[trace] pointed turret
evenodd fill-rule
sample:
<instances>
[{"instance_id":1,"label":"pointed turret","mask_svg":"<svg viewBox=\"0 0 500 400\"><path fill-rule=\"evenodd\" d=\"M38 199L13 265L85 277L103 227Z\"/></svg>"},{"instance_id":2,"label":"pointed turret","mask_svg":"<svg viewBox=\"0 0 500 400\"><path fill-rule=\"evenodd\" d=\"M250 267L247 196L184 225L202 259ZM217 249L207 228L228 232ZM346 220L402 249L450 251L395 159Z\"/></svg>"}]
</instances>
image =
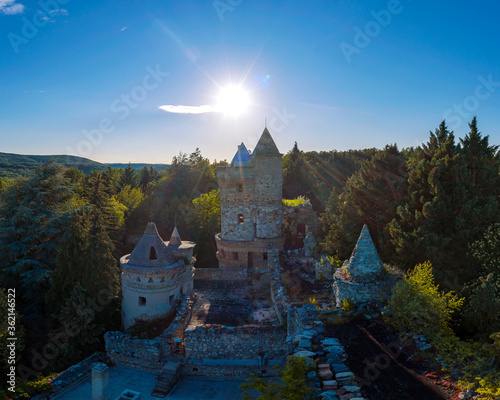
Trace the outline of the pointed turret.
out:
<instances>
[{"instance_id":1,"label":"pointed turret","mask_svg":"<svg viewBox=\"0 0 500 400\"><path fill-rule=\"evenodd\" d=\"M158 233L156 226L153 222L150 222L147 227L143 236L128 258L128 264L137 267L156 267L169 265L175 263L175 258L173 252L167 247Z\"/></svg>"},{"instance_id":2,"label":"pointed turret","mask_svg":"<svg viewBox=\"0 0 500 400\"><path fill-rule=\"evenodd\" d=\"M364 224L356 245L350 258L346 264L347 269L346 270L354 279L359 278L366 278L380 274L385 269L379 257L376 249L369 232L368 227Z\"/></svg>"},{"instance_id":3,"label":"pointed turret","mask_svg":"<svg viewBox=\"0 0 500 400\"><path fill-rule=\"evenodd\" d=\"M173 231L169 242L169 246L179 246L183 243L182 242L180 235L176 226L175 226Z\"/></svg>"},{"instance_id":4,"label":"pointed turret","mask_svg":"<svg viewBox=\"0 0 500 400\"><path fill-rule=\"evenodd\" d=\"M230 166L245 167L250 166L250 162L251 156L244 143L240 143L242 144L238 146L238 149L230 165Z\"/></svg>"},{"instance_id":5,"label":"pointed turret","mask_svg":"<svg viewBox=\"0 0 500 400\"><path fill-rule=\"evenodd\" d=\"M253 156L264 155L281 155L270 133L266 127L263 132L253 152Z\"/></svg>"}]
</instances>

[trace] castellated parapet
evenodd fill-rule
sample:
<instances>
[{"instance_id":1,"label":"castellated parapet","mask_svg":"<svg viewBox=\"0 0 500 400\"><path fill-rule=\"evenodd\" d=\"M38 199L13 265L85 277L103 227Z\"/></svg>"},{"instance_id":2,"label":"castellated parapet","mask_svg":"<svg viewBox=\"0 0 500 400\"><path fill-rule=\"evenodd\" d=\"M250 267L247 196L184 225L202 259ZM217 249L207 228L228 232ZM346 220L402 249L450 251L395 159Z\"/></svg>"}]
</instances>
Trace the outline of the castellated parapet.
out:
<instances>
[{"instance_id":1,"label":"castellated parapet","mask_svg":"<svg viewBox=\"0 0 500 400\"><path fill-rule=\"evenodd\" d=\"M266 127L253 153L249 152L242 142L229 167L218 167L217 177L220 190L221 204L221 233L215 236L218 250L217 255L221 268L241 269L252 268L259 270L267 268L268 251L274 247L283 248L284 238L282 231L282 189L283 183L282 156Z\"/></svg>"},{"instance_id":2,"label":"castellated parapet","mask_svg":"<svg viewBox=\"0 0 500 400\"><path fill-rule=\"evenodd\" d=\"M122 257L120 261L121 266L122 302L122 319L125 330L139 320L148 320L168 314L177 299L191 293L193 289L194 264L193 251L195 243L186 241L182 241L176 227L169 242L164 242L159 235L155 223L149 223L143 236L131 254Z\"/></svg>"}]
</instances>

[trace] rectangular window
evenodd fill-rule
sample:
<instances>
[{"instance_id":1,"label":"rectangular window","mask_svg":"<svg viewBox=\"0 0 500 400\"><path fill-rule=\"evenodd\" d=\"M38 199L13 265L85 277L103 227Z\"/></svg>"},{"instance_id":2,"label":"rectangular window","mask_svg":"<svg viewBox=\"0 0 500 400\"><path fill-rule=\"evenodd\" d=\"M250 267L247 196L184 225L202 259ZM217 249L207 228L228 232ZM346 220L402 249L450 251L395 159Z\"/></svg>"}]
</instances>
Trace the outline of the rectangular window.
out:
<instances>
[{"instance_id":1,"label":"rectangular window","mask_svg":"<svg viewBox=\"0 0 500 400\"><path fill-rule=\"evenodd\" d=\"M263 254L263 260L266 261L268 260L268 254L269 253L265 252Z\"/></svg>"},{"instance_id":2,"label":"rectangular window","mask_svg":"<svg viewBox=\"0 0 500 400\"><path fill-rule=\"evenodd\" d=\"M146 306L146 298L144 297L139 297L139 306Z\"/></svg>"},{"instance_id":3,"label":"rectangular window","mask_svg":"<svg viewBox=\"0 0 500 400\"><path fill-rule=\"evenodd\" d=\"M232 255L233 260L238 260L238 252L233 252Z\"/></svg>"},{"instance_id":4,"label":"rectangular window","mask_svg":"<svg viewBox=\"0 0 500 400\"><path fill-rule=\"evenodd\" d=\"M243 185L241 184L237 184L237 192L242 193L243 191Z\"/></svg>"}]
</instances>

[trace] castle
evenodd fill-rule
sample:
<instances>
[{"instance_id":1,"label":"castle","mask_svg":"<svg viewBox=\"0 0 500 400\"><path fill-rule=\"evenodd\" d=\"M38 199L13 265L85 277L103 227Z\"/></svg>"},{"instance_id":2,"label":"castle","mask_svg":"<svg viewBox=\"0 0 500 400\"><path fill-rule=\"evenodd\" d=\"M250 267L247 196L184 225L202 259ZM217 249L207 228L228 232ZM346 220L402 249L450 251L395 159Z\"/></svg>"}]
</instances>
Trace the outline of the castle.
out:
<instances>
[{"instance_id":1,"label":"castle","mask_svg":"<svg viewBox=\"0 0 500 400\"><path fill-rule=\"evenodd\" d=\"M283 219L282 188L283 184L282 155L279 151L267 128L265 128L253 152L249 152L243 143L239 147L229 166L218 168L217 175L218 184L220 189L221 209L221 233L216 236L217 252L220 268L237 269L248 269L248 273L267 269L268 251L273 248L283 249L285 239L282 230Z\"/></svg>"}]
</instances>

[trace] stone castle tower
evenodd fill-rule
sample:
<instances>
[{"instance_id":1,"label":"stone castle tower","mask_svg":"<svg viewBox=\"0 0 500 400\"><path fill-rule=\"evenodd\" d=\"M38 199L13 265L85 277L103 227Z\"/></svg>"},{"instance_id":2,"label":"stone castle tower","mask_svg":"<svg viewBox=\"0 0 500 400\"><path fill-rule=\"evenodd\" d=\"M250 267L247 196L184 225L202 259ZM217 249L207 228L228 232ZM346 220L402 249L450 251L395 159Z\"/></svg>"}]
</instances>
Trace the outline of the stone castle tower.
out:
<instances>
[{"instance_id":1,"label":"stone castle tower","mask_svg":"<svg viewBox=\"0 0 500 400\"><path fill-rule=\"evenodd\" d=\"M216 235L217 249L217 257L221 268L259 270L267 268L268 251L276 247L281 251L284 243L284 237L282 233L282 187L283 183L282 156L268 130L265 128L253 152L249 152L243 143L239 147L229 167L219 167L217 173L218 184L220 189L221 209L221 233Z\"/></svg>"},{"instance_id":2,"label":"stone castle tower","mask_svg":"<svg viewBox=\"0 0 500 400\"><path fill-rule=\"evenodd\" d=\"M122 312L122 320L125 330L139 320L148 320L167 315L177 299L192 292L193 288L194 262L193 251L195 243L181 240L177 227L173 232L169 242L164 242L159 235L155 223L149 223L143 236L132 252L132 253L121 258Z\"/></svg>"}]
</instances>

